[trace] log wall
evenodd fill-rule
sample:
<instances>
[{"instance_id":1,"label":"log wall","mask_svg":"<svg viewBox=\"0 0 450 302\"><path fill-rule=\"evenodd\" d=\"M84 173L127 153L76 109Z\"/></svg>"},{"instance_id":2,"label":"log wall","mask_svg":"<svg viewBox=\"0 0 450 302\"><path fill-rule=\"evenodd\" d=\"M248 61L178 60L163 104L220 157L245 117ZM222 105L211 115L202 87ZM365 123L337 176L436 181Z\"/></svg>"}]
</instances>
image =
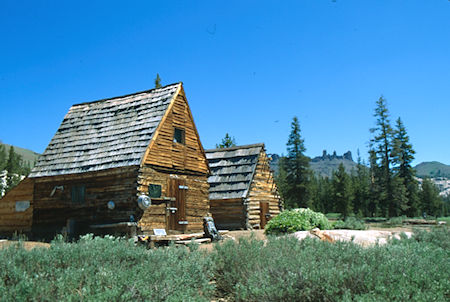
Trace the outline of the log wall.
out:
<instances>
[{"instance_id":1,"label":"log wall","mask_svg":"<svg viewBox=\"0 0 450 302\"><path fill-rule=\"evenodd\" d=\"M234 230L246 228L246 215L245 211L244 202L242 198L237 199L211 200L210 203L211 209L211 213L214 219L215 224L218 229Z\"/></svg>"},{"instance_id":2,"label":"log wall","mask_svg":"<svg viewBox=\"0 0 450 302\"><path fill-rule=\"evenodd\" d=\"M182 89L169 108L167 113L164 117L155 133L151 143L144 159L144 163L148 165L152 165L176 170L186 172L186 171L197 172L205 174L209 173L207 162L187 101ZM185 144L174 142L174 127L185 130Z\"/></svg>"},{"instance_id":3,"label":"log wall","mask_svg":"<svg viewBox=\"0 0 450 302\"><path fill-rule=\"evenodd\" d=\"M272 172L269 165L269 160L264 150L262 150L259 156L256 169L246 201L247 205L247 228L262 228L261 224L260 213L261 210L260 203L269 203L269 213L272 218L280 213L282 205L273 176Z\"/></svg>"},{"instance_id":4,"label":"log wall","mask_svg":"<svg viewBox=\"0 0 450 302\"><path fill-rule=\"evenodd\" d=\"M16 232L27 232L31 230L33 215L33 194L34 182L31 178L26 178L4 196L0 201L0 233L5 234L10 234ZM16 211L16 202L25 202L29 201L29 207L24 211Z\"/></svg>"},{"instance_id":5,"label":"log wall","mask_svg":"<svg viewBox=\"0 0 450 302\"><path fill-rule=\"evenodd\" d=\"M130 215L137 216L137 220L142 212L137 206L137 182L136 182L139 166L131 166L133 167L118 168L94 172L38 178L35 178L34 194L33 225L33 232L59 232L66 224L68 219L75 219L78 224L85 227L90 224L119 222L130 221ZM71 191L72 187L79 185L85 185L85 201L82 203L76 203L72 201ZM115 208L111 211L107 207L108 200L115 202ZM57 188L53 194L52 191Z\"/></svg>"},{"instance_id":6,"label":"log wall","mask_svg":"<svg viewBox=\"0 0 450 302\"><path fill-rule=\"evenodd\" d=\"M203 230L203 217L207 215L209 211L209 202L208 197L209 186L206 175L180 174L176 174L165 171L158 170L146 164L139 172L138 181L138 192L148 194L148 185L152 184L161 185L162 193L162 197L176 197L168 193L168 187L170 183L170 179L181 179L187 187L185 199L186 217L188 223L185 227L184 231L189 232L197 232ZM171 213L165 209L171 206L170 202L164 202L158 205L153 204L144 212L142 217L139 222L140 227L144 233L151 233L154 228L160 228L168 230L169 221Z\"/></svg>"}]
</instances>

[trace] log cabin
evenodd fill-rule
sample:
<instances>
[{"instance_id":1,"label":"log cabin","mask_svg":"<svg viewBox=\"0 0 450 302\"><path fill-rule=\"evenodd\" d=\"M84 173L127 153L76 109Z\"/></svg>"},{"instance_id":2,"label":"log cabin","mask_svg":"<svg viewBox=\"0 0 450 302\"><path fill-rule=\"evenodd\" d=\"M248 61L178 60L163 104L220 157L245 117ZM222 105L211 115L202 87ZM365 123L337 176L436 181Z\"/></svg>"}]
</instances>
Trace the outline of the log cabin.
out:
<instances>
[{"instance_id":1,"label":"log cabin","mask_svg":"<svg viewBox=\"0 0 450 302\"><path fill-rule=\"evenodd\" d=\"M0 200L0 231L19 231L52 236L65 228L78 233L88 232L95 226L134 223L144 234L156 229L182 233L202 230L202 219L209 212L208 181L209 169L205 155L181 82L164 87L97 101L73 105L64 118L59 128L29 176ZM140 196L149 196L152 204L146 208L149 200Z\"/></svg>"},{"instance_id":2,"label":"log cabin","mask_svg":"<svg viewBox=\"0 0 450 302\"><path fill-rule=\"evenodd\" d=\"M269 159L265 150L264 143L226 148L206 150L206 156L208 160L211 173L208 179L210 185L209 196L211 213L218 228L225 229L262 229L270 219L278 214L282 209L282 201L279 195L269 163Z\"/></svg>"}]
</instances>

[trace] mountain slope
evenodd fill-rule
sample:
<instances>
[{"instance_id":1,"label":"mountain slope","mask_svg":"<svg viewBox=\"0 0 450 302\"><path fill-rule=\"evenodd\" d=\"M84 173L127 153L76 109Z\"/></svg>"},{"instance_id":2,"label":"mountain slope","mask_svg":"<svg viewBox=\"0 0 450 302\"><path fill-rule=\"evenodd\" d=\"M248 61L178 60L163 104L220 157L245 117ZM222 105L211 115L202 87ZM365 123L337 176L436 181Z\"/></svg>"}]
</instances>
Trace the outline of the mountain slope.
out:
<instances>
[{"instance_id":1,"label":"mountain slope","mask_svg":"<svg viewBox=\"0 0 450 302\"><path fill-rule=\"evenodd\" d=\"M14 151L18 154L21 155L24 162L28 162L31 166L34 166L35 160L41 155L31 150L22 148L16 146L12 146L14 147ZM9 150L11 145L7 144L0 143L0 144L4 146L5 148L6 153L8 154Z\"/></svg>"},{"instance_id":2,"label":"mountain slope","mask_svg":"<svg viewBox=\"0 0 450 302\"><path fill-rule=\"evenodd\" d=\"M417 176L420 177L432 177L430 178L439 177L445 177L450 178L450 166L436 161L431 161L433 162L425 162L421 163L416 166L415 167Z\"/></svg>"}]
</instances>

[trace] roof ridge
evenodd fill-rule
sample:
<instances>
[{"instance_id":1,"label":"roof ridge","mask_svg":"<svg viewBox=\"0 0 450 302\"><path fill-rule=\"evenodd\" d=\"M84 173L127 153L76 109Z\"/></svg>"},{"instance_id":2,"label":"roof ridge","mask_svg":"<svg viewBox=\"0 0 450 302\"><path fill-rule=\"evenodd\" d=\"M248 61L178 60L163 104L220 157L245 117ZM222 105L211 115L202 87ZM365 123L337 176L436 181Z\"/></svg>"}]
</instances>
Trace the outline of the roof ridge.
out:
<instances>
[{"instance_id":1,"label":"roof ridge","mask_svg":"<svg viewBox=\"0 0 450 302\"><path fill-rule=\"evenodd\" d=\"M161 90L167 88L171 86L180 85L182 85L182 82L177 82L175 83L169 84L159 88L154 88L147 90L140 91L128 94L107 98L91 101L73 104L72 107L77 106L91 104L95 103L100 102L122 98L140 94L152 92L157 90Z\"/></svg>"},{"instance_id":2,"label":"roof ridge","mask_svg":"<svg viewBox=\"0 0 450 302\"><path fill-rule=\"evenodd\" d=\"M247 149L255 147L265 147L264 143L255 143L257 144L252 144L239 146L235 146L227 148L221 148L209 149L205 150L205 153L217 152L222 151L232 151L242 149Z\"/></svg>"}]
</instances>

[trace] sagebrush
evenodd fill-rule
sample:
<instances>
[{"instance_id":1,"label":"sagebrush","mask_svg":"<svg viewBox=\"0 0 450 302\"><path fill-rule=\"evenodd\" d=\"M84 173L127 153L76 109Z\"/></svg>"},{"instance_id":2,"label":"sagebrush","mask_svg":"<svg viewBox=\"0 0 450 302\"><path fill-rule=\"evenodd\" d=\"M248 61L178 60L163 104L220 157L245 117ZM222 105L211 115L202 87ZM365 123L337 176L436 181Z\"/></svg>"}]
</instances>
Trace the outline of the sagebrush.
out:
<instances>
[{"instance_id":1,"label":"sagebrush","mask_svg":"<svg viewBox=\"0 0 450 302\"><path fill-rule=\"evenodd\" d=\"M19 244L0 251L0 285L1 301L206 301L223 299L227 301L447 301L450 294L450 232L448 226L426 231L416 231L413 237L394 240L383 246L361 247L351 242L330 243L311 238L299 241L293 236L269 237L267 241L244 238L236 242L231 240L215 245L213 251L209 252L191 247L172 247L148 250L124 239L110 237L100 238L89 235L83 237L76 243L67 243L59 238L53 241L50 248L36 248L28 252Z\"/></svg>"}]
</instances>

